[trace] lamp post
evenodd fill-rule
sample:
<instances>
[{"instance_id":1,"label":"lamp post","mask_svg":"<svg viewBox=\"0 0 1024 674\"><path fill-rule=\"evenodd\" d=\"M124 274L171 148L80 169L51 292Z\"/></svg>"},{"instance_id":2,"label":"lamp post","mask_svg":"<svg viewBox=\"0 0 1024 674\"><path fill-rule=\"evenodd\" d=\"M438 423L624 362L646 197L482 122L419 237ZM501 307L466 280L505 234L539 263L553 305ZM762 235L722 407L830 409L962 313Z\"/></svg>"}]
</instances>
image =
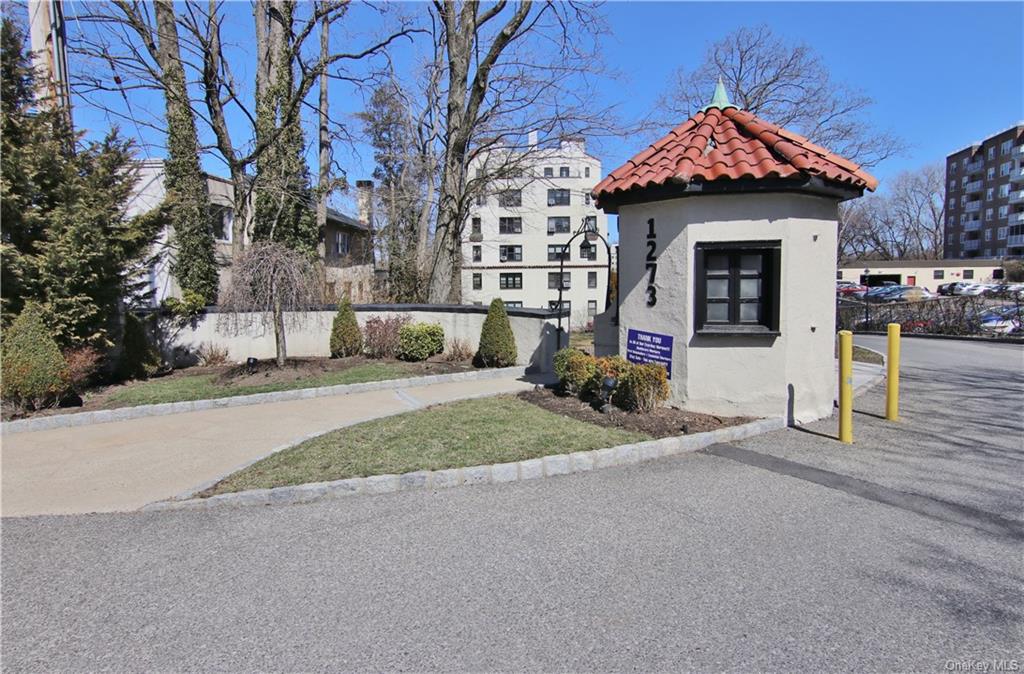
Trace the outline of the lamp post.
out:
<instances>
[{"instance_id":1,"label":"lamp post","mask_svg":"<svg viewBox=\"0 0 1024 674\"><path fill-rule=\"evenodd\" d=\"M596 229L596 225L592 230L587 224L587 216L584 216L581 225L577 230L563 246L560 254L558 309L558 326L559 346L561 346L561 337L564 332L562 322L563 292L565 288L564 277L564 264L569 254L571 244L581 235L585 236L591 241L598 238L604 243L606 250L606 310L610 301L611 287L611 264L610 245L606 238ZM618 317L616 313L616 324Z\"/></svg>"}]
</instances>

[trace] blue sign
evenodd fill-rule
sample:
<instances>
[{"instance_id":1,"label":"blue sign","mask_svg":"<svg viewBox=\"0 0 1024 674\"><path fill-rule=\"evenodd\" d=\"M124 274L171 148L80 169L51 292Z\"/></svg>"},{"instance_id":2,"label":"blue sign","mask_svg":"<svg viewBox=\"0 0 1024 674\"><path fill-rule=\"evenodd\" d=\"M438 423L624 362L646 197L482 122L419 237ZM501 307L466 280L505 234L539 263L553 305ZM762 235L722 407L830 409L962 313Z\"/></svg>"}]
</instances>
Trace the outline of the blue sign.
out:
<instances>
[{"instance_id":1,"label":"blue sign","mask_svg":"<svg viewBox=\"0 0 1024 674\"><path fill-rule=\"evenodd\" d=\"M668 379L672 377L672 358L673 340L672 336L658 334L633 329L629 329L627 334L626 357L629 362L641 364L646 363L657 363L666 367Z\"/></svg>"}]
</instances>

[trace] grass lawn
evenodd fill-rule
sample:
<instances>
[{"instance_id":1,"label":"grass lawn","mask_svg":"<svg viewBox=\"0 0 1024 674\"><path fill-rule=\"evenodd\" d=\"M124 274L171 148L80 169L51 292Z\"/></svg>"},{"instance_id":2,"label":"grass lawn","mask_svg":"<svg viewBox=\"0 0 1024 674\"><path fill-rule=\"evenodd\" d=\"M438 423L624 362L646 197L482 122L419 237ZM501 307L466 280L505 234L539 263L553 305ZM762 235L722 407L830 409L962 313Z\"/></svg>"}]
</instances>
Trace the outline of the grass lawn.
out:
<instances>
[{"instance_id":1,"label":"grass lawn","mask_svg":"<svg viewBox=\"0 0 1024 674\"><path fill-rule=\"evenodd\" d=\"M592 355L594 352L594 336L593 332L574 331L576 332L570 332L569 346L572 348L581 349Z\"/></svg>"},{"instance_id":2,"label":"grass lawn","mask_svg":"<svg viewBox=\"0 0 1024 674\"><path fill-rule=\"evenodd\" d=\"M281 381L257 385L227 385L216 382L217 374L202 374L157 378L133 384L112 392L106 401L107 406L116 407L207 399L307 388L388 380L410 376L414 368L404 363L384 362L371 362L335 372L325 372L321 374L292 381Z\"/></svg>"},{"instance_id":3,"label":"grass lawn","mask_svg":"<svg viewBox=\"0 0 1024 674\"><path fill-rule=\"evenodd\" d=\"M879 365L884 365L884 358L879 354L874 351L865 348L858 345L853 345L853 350L852 357L853 361L869 363ZM837 341L835 349L835 358L839 358L839 346Z\"/></svg>"},{"instance_id":4,"label":"grass lawn","mask_svg":"<svg viewBox=\"0 0 1024 674\"><path fill-rule=\"evenodd\" d=\"M335 480L379 474L398 474L419 470L431 470L524 460L554 454L590 450L649 439L647 435L599 426L554 414L509 395L450 403L359 424L323 435L264 459L230 476L207 491L205 495Z\"/></svg>"}]
</instances>

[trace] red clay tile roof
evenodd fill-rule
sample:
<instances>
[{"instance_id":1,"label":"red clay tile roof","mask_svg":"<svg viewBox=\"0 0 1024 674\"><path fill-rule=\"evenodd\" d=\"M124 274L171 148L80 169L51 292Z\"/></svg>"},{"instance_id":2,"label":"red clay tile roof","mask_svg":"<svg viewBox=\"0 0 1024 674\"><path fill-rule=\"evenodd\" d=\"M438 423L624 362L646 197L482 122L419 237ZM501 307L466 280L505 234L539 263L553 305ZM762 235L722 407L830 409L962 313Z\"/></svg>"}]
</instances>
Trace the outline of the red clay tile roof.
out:
<instances>
[{"instance_id":1,"label":"red clay tile roof","mask_svg":"<svg viewBox=\"0 0 1024 674\"><path fill-rule=\"evenodd\" d=\"M698 113L607 176L591 191L599 205L614 195L660 185L722 180L818 177L827 182L873 191L879 182L855 164L811 142L807 138L760 119L748 112L729 105L723 108L711 107Z\"/></svg>"}]
</instances>

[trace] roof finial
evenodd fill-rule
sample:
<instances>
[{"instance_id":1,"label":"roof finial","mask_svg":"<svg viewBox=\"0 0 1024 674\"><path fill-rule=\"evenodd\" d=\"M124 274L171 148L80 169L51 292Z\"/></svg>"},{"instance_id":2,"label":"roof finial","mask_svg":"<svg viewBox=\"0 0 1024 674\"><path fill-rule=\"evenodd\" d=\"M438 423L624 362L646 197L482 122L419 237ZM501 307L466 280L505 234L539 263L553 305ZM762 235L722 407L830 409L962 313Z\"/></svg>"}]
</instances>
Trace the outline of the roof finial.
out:
<instances>
[{"instance_id":1,"label":"roof finial","mask_svg":"<svg viewBox=\"0 0 1024 674\"><path fill-rule=\"evenodd\" d=\"M727 107L737 107L729 101L727 92L721 76L719 76L713 97L710 103L701 110L706 111L713 107L724 109Z\"/></svg>"}]
</instances>

